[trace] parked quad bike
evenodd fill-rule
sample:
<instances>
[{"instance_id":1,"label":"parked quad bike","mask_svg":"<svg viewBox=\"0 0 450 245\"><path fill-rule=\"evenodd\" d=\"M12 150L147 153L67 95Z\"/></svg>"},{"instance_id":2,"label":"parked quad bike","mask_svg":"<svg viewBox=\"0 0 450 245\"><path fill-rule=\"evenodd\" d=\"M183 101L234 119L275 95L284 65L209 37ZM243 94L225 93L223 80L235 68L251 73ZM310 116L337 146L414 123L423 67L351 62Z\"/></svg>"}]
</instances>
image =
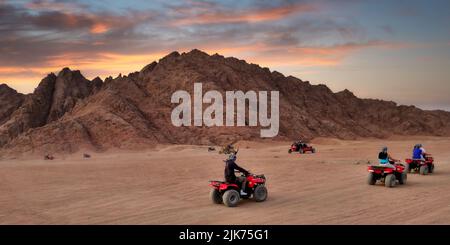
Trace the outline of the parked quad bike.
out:
<instances>
[{"instance_id":1,"label":"parked quad bike","mask_svg":"<svg viewBox=\"0 0 450 245\"><path fill-rule=\"evenodd\" d=\"M248 195L241 195L241 184L229 183L221 181L210 181L209 185L213 188L210 192L210 196L211 200L214 204L222 204L222 203L228 207L233 207L237 206L241 198L246 199L252 198L257 202L262 202L266 200L268 195L267 189L265 185L266 179L264 175L248 174L246 177L242 174L241 176L246 178L246 186L244 191Z\"/></svg>"}]
</instances>

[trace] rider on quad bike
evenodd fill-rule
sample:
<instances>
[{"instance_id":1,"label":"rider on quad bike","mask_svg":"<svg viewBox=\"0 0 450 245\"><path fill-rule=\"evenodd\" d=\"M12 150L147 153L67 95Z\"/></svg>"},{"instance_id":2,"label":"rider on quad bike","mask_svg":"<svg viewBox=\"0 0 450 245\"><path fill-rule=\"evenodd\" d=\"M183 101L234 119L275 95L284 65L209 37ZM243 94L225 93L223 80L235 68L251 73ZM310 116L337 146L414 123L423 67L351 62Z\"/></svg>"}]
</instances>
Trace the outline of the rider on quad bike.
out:
<instances>
[{"instance_id":1,"label":"rider on quad bike","mask_svg":"<svg viewBox=\"0 0 450 245\"><path fill-rule=\"evenodd\" d=\"M225 182L223 181L211 180L209 185L213 188L210 192L210 198L214 204L224 204L229 207L236 207L241 198L248 199L251 197L257 202L262 202L266 200L267 196L266 179L263 174L253 174L246 170L240 167L236 163L236 154L231 154L225 162ZM235 173L235 169L243 174L236 178Z\"/></svg>"},{"instance_id":2,"label":"rider on quad bike","mask_svg":"<svg viewBox=\"0 0 450 245\"><path fill-rule=\"evenodd\" d=\"M425 156L426 154L422 145L423 144L416 144L413 149L412 156L413 154L412 159L415 160L425 161Z\"/></svg>"},{"instance_id":3,"label":"rider on quad bike","mask_svg":"<svg viewBox=\"0 0 450 245\"><path fill-rule=\"evenodd\" d=\"M402 185L406 183L407 177L407 173L405 170L405 165L401 164L400 161L393 158L389 155L387 147L383 147L378 157L379 159L379 165L372 165L368 166L368 173L369 171L368 180L368 185L375 185L378 180L384 183L385 187L392 187L396 185L397 181Z\"/></svg>"},{"instance_id":4,"label":"rider on quad bike","mask_svg":"<svg viewBox=\"0 0 450 245\"><path fill-rule=\"evenodd\" d=\"M425 150L422 145L423 144L416 144L414 147L412 154L412 158L410 159L406 159L407 167L407 171L409 172L412 170L421 174L422 175L426 175L429 173L433 173L435 168L434 159L431 155L431 154L425 152Z\"/></svg>"},{"instance_id":5,"label":"rider on quad bike","mask_svg":"<svg viewBox=\"0 0 450 245\"><path fill-rule=\"evenodd\" d=\"M288 153L297 152L298 152L301 154L308 152L315 153L316 151L317 150L313 147L302 141L297 141L292 143L290 148L288 149Z\"/></svg>"},{"instance_id":6,"label":"rider on quad bike","mask_svg":"<svg viewBox=\"0 0 450 245\"><path fill-rule=\"evenodd\" d=\"M234 183L239 184L240 182L242 187L241 190L241 195L246 195L248 194L244 192L246 182L246 178L245 177L241 177L237 178L235 175L235 170L242 172L246 177L249 173L250 172L246 170L237 165L235 161L236 161L237 157L236 154L232 153L232 155L231 153L226 161L225 159L225 168L224 173L225 181L229 183Z\"/></svg>"},{"instance_id":7,"label":"rider on quad bike","mask_svg":"<svg viewBox=\"0 0 450 245\"><path fill-rule=\"evenodd\" d=\"M395 164L395 163L400 161L398 160L393 158L388 152L388 147L383 147L381 151L378 155L379 163L383 165L386 164L390 167L394 167L393 164Z\"/></svg>"}]
</instances>

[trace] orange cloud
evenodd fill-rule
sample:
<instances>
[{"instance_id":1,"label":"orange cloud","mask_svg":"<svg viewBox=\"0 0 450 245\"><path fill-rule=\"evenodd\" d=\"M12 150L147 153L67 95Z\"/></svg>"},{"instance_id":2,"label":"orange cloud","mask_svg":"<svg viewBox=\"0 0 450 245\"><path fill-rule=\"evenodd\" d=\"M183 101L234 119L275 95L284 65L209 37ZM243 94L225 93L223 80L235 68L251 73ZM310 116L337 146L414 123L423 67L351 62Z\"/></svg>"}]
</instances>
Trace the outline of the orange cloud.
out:
<instances>
[{"instance_id":1,"label":"orange cloud","mask_svg":"<svg viewBox=\"0 0 450 245\"><path fill-rule=\"evenodd\" d=\"M160 53L134 54L127 54L105 53L103 52L91 55L91 58L86 58L86 54L70 53L64 53L66 54L51 57L51 61L47 64L51 67L58 67L60 68L69 66L74 69L87 70L99 70L110 71L107 75L113 75L116 73L121 73L125 74L139 70L147 64L159 59L168 53Z\"/></svg>"},{"instance_id":2,"label":"orange cloud","mask_svg":"<svg viewBox=\"0 0 450 245\"><path fill-rule=\"evenodd\" d=\"M162 51L140 54L126 54L108 53L104 52L88 54L84 53L67 53L60 55L49 57L49 61L45 65L33 67L0 67L0 82L7 82L21 92L32 92L42 78L47 74L51 72L57 72L64 67L81 70L87 78L92 79L96 76L104 78L108 76L115 76L120 73L127 74L131 72L138 71L151 62L156 61L168 54L172 50L160 50ZM230 46L225 43L204 44L199 46L198 48L210 54L218 53L222 55L237 57L246 61L268 67L297 67L332 66L338 65L353 52L361 49L378 47L387 48L396 48L406 46L402 44L388 43L373 41L365 43L351 43L340 45L316 47L276 46L270 46L264 43L255 43L237 46ZM179 52L188 51L192 48L187 47L183 48L178 48Z\"/></svg>"},{"instance_id":3,"label":"orange cloud","mask_svg":"<svg viewBox=\"0 0 450 245\"><path fill-rule=\"evenodd\" d=\"M340 45L322 46L315 47L311 46L300 47L296 46L272 46L262 43L249 44L231 47L227 46L221 47L220 44L216 44L200 48L209 53L217 53L225 55L238 57L244 59L249 62L255 63L264 66L275 67L286 66L332 66L339 65L345 57L349 56L353 52L367 48L402 48L407 46L407 44L397 43L390 43L378 41L372 41L364 43L349 43Z\"/></svg>"},{"instance_id":4,"label":"orange cloud","mask_svg":"<svg viewBox=\"0 0 450 245\"><path fill-rule=\"evenodd\" d=\"M30 75L31 74L33 75L38 74L42 74L46 72L51 72L57 67L15 67L7 66L9 67L0 67L0 78L7 76L12 76L25 77ZM1 82L5 79L0 79Z\"/></svg>"},{"instance_id":5,"label":"orange cloud","mask_svg":"<svg viewBox=\"0 0 450 245\"><path fill-rule=\"evenodd\" d=\"M65 13L70 13L80 11L83 9L81 5L76 3L66 2L51 1L45 0L42 0L38 1L33 1L29 2L24 5L27 9L41 11L57 11Z\"/></svg>"},{"instance_id":6,"label":"orange cloud","mask_svg":"<svg viewBox=\"0 0 450 245\"><path fill-rule=\"evenodd\" d=\"M235 13L231 12L221 13L205 13L199 14L195 16L188 16L184 18L174 22L173 21L173 25L178 26L197 24L209 24L222 23L245 22L257 22L278 20L295 13L299 13L313 11L314 9L312 6L303 4L297 4L291 5L282 6L274 8L257 10L239 11Z\"/></svg>"},{"instance_id":7,"label":"orange cloud","mask_svg":"<svg viewBox=\"0 0 450 245\"><path fill-rule=\"evenodd\" d=\"M31 93L37 85L40 80L47 74L53 71L55 71L56 67L33 67L29 68L21 67L0 67L0 83L7 83L11 87L22 93Z\"/></svg>"},{"instance_id":8,"label":"orange cloud","mask_svg":"<svg viewBox=\"0 0 450 245\"><path fill-rule=\"evenodd\" d=\"M90 32L93 34L99 34L107 32L109 30L109 26L103 23L96 23L90 28Z\"/></svg>"},{"instance_id":9,"label":"orange cloud","mask_svg":"<svg viewBox=\"0 0 450 245\"><path fill-rule=\"evenodd\" d=\"M50 57L51 61L42 66L30 67L0 67L0 83L5 83L22 93L31 93L43 77L52 72L57 73L64 67L69 67L75 70L80 70L88 79L92 79L97 76L104 78L108 76L115 76L119 74L127 74L141 69L147 64L159 59L168 54L168 52L162 53L153 53L134 55L125 55L110 53L101 53L88 55L76 53L66 53L61 55Z\"/></svg>"}]
</instances>

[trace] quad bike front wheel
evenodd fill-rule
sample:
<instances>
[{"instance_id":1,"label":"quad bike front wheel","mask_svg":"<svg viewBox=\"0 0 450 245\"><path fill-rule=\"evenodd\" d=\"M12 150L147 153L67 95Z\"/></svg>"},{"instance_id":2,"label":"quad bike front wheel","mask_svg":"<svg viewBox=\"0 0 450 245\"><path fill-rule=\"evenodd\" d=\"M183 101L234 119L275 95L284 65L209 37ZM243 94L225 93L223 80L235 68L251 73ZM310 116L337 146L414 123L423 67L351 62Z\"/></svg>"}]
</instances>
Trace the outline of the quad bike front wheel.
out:
<instances>
[{"instance_id":1,"label":"quad bike front wheel","mask_svg":"<svg viewBox=\"0 0 450 245\"><path fill-rule=\"evenodd\" d=\"M367 183L370 185L374 185L376 183L376 179L373 173L370 172L368 176Z\"/></svg>"},{"instance_id":2,"label":"quad bike front wheel","mask_svg":"<svg viewBox=\"0 0 450 245\"><path fill-rule=\"evenodd\" d=\"M434 164L431 164L429 168L429 173L433 173L434 172L434 168L435 168Z\"/></svg>"},{"instance_id":3,"label":"quad bike front wheel","mask_svg":"<svg viewBox=\"0 0 450 245\"><path fill-rule=\"evenodd\" d=\"M427 175L429 171L428 166L424 165L422 165L421 167L420 165L419 173L422 175Z\"/></svg>"},{"instance_id":4,"label":"quad bike front wheel","mask_svg":"<svg viewBox=\"0 0 450 245\"><path fill-rule=\"evenodd\" d=\"M289 154L292 153L292 149L289 149L288 152Z\"/></svg>"},{"instance_id":5,"label":"quad bike front wheel","mask_svg":"<svg viewBox=\"0 0 450 245\"><path fill-rule=\"evenodd\" d=\"M210 192L210 197L211 201L215 204L222 204L223 200L222 201L222 197L220 193L217 189L212 189Z\"/></svg>"},{"instance_id":6,"label":"quad bike front wheel","mask_svg":"<svg viewBox=\"0 0 450 245\"><path fill-rule=\"evenodd\" d=\"M224 204L229 207L233 207L237 206L237 205L240 200L240 195L238 191L234 190L228 190L223 194L222 199Z\"/></svg>"},{"instance_id":7,"label":"quad bike front wheel","mask_svg":"<svg viewBox=\"0 0 450 245\"><path fill-rule=\"evenodd\" d=\"M316 153L316 149L314 147L312 150L312 153Z\"/></svg>"},{"instance_id":8,"label":"quad bike front wheel","mask_svg":"<svg viewBox=\"0 0 450 245\"><path fill-rule=\"evenodd\" d=\"M385 178L385 187L390 187L388 188L394 187L396 183L396 179L394 174L388 174Z\"/></svg>"},{"instance_id":9,"label":"quad bike front wheel","mask_svg":"<svg viewBox=\"0 0 450 245\"><path fill-rule=\"evenodd\" d=\"M254 200L257 202L261 202L266 200L268 195L267 188L263 185L257 185L255 189L253 195Z\"/></svg>"}]
</instances>

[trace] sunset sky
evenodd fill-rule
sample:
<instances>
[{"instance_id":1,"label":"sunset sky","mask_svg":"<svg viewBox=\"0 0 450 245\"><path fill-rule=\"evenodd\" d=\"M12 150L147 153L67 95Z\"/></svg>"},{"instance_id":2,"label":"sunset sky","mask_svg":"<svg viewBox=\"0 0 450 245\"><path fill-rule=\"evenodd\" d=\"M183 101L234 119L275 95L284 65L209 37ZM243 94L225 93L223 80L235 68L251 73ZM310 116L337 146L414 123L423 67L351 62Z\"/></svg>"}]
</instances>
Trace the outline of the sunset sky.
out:
<instances>
[{"instance_id":1,"label":"sunset sky","mask_svg":"<svg viewBox=\"0 0 450 245\"><path fill-rule=\"evenodd\" d=\"M88 78L112 76L133 72L175 50L182 52L196 48L212 54L217 53L227 56L233 56L309 81L313 84L326 83L334 92L347 88L360 97L393 100L401 104L413 104L426 109L450 109L450 1L446 0L376 0L359 1L353 0L327 1L260 1L255 0L207 1L151 1L138 0L116 1L65 1L57 0L23 1L0 0L0 81L23 93L32 92L42 77L51 72L56 72L65 67L80 70Z\"/></svg>"}]
</instances>

